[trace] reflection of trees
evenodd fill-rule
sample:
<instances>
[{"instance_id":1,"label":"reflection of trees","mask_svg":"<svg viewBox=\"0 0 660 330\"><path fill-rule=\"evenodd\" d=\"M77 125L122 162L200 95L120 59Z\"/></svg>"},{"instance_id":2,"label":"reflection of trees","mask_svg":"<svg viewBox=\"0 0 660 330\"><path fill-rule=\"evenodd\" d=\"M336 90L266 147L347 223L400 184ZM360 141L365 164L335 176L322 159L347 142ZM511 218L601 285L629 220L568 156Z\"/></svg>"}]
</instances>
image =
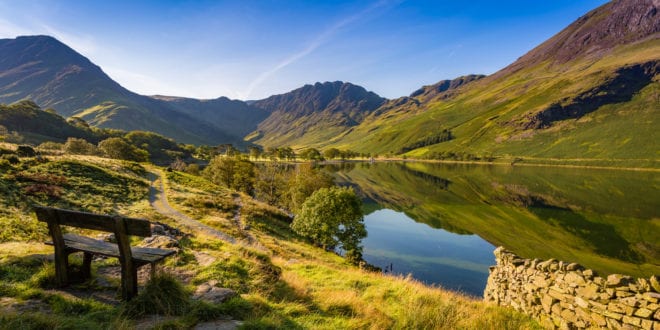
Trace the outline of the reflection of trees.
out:
<instances>
[{"instance_id":1,"label":"reflection of trees","mask_svg":"<svg viewBox=\"0 0 660 330\"><path fill-rule=\"evenodd\" d=\"M431 174L415 170L408 168L405 164L401 164L400 169L404 170L414 176L434 185L434 188L438 188L444 190L448 190L451 181Z\"/></svg>"}]
</instances>

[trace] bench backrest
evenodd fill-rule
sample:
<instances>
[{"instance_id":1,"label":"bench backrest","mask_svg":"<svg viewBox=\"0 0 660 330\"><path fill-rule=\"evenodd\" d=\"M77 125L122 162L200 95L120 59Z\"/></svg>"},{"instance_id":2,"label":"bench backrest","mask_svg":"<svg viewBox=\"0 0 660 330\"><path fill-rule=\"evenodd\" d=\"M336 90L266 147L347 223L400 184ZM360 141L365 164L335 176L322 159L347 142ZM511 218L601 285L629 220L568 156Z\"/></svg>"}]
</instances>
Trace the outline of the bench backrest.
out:
<instances>
[{"instance_id":1,"label":"bench backrest","mask_svg":"<svg viewBox=\"0 0 660 330\"><path fill-rule=\"evenodd\" d=\"M131 235L136 236L147 237L151 236L151 229L150 222L146 220L116 216L104 215L47 207L35 206L34 209L39 221L49 223L74 227L115 233L117 231L116 224L116 219L121 219L124 225L126 235Z\"/></svg>"}]
</instances>

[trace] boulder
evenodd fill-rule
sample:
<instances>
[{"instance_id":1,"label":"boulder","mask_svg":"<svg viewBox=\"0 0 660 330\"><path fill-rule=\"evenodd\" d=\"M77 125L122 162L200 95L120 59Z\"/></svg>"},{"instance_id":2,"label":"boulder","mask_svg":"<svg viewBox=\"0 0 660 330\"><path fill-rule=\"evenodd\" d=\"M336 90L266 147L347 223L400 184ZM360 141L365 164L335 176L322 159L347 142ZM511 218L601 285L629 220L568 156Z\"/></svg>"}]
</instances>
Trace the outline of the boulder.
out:
<instances>
[{"instance_id":1,"label":"boulder","mask_svg":"<svg viewBox=\"0 0 660 330\"><path fill-rule=\"evenodd\" d=\"M194 299L207 301L208 302L218 304L222 303L238 295L235 291L227 288L222 288L216 287L217 281L211 280L213 281L206 282L198 286L193 296Z\"/></svg>"},{"instance_id":2,"label":"boulder","mask_svg":"<svg viewBox=\"0 0 660 330\"><path fill-rule=\"evenodd\" d=\"M179 248L179 242L175 239L171 237L162 235L154 235L146 238L139 244L140 247L157 248Z\"/></svg>"},{"instance_id":3,"label":"boulder","mask_svg":"<svg viewBox=\"0 0 660 330\"><path fill-rule=\"evenodd\" d=\"M653 291L660 293L660 279L655 275L654 275L649 278L649 283Z\"/></svg>"}]
</instances>

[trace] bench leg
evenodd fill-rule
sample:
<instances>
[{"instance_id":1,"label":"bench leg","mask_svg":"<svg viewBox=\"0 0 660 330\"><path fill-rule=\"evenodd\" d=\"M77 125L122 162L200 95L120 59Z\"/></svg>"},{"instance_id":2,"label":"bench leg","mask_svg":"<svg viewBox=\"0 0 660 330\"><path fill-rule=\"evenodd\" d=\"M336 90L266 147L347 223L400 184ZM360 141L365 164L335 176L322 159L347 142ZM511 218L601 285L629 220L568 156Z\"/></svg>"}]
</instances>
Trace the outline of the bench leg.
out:
<instances>
[{"instance_id":1,"label":"bench leg","mask_svg":"<svg viewBox=\"0 0 660 330\"><path fill-rule=\"evenodd\" d=\"M91 278L91 263L93 255L91 253L85 252L84 253L83 257L82 272L82 276L84 280Z\"/></svg>"},{"instance_id":2,"label":"bench leg","mask_svg":"<svg viewBox=\"0 0 660 330\"><path fill-rule=\"evenodd\" d=\"M137 268L135 267L129 269L122 264L122 276L121 280L122 284L122 295L125 300L130 300L137 295L138 289L138 283Z\"/></svg>"},{"instance_id":3,"label":"bench leg","mask_svg":"<svg viewBox=\"0 0 660 330\"><path fill-rule=\"evenodd\" d=\"M68 285L68 274L69 267L68 258L69 254L65 251L59 251L55 250L55 268L57 287L63 287Z\"/></svg>"},{"instance_id":4,"label":"bench leg","mask_svg":"<svg viewBox=\"0 0 660 330\"><path fill-rule=\"evenodd\" d=\"M155 277L157 270L157 264L156 262L152 262L150 265L150 279L153 279Z\"/></svg>"}]
</instances>

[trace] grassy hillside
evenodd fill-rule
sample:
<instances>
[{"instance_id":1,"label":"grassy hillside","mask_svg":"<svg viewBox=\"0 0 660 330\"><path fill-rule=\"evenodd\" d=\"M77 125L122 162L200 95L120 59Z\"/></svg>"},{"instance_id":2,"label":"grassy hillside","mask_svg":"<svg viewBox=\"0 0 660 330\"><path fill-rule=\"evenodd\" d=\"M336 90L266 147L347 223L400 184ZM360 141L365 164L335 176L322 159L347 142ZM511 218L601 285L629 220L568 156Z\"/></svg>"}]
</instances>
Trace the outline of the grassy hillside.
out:
<instances>
[{"instance_id":1,"label":"grassy hillside","mask_svg":"<svg viewBox=\"0 0 660 330\"><path fill-rule=\"evenodd\" d=\"M349 265L340 257L311 246L292 234L280 211L198 177L172 171L165 180L170 203L182 212L242 239L246 234L237 229L232 219L239 212L240 219L252 227L248 234L258 240L258 245L232 244L212 239L203 232L197 232L155 212L148 205L148 185L143 176L152 167L93 157L82 158L54 158L41 162L26 158L13 165L5 164L0 182L3 204L1 221L4 229L0 245L0 322L2 328L133 328L139 325L166 328L188 328L195 324L231 318L242 320L245 328L400 328L527 329L538 328L535 322L520 314L437 288L428 287L408 278L398 278L364 271ZM118 213L160 221L183 231L179 241L180 251L163 266L166 276L144 284L139 297L129 303L118 303L118 279L111 271L117 267L116 260L93 261L93 280L64 289L53 287L53 263L47 256L53 249L41 243L47 239L45 226L35 220L28 207L34 203L112 214ZM192 300L190 296L195 287L209 280L216 280L222 286L233 289L241 295L221 305Z\"/></svg>"},{"instance_id":2,"label":"grassy hillside","mask_svg":"<svg viewBox=\"0 0 660 330\"><path fill-rule=\"evenodd\" d=\"M582 58L560 66L546 62L519 70L512 74L487 77L468 85L451 99L435 99L410 110L397 108L381 113L377 112L335 144L339 146L365 152L383 153L399 149L442 129L450 130L455 139L408 152L410 156L429 157L442 152L464 152L478 155L513 156L572 159L629 159L645 166L654 165L658 154L655 147L658 136L655 128L658 118L659 84L657 70L660 39L654 39L632 45L620 47L598 61ZM530 126L535 116L556 104L569 105L578 98L611 82L619 69L639 63L648 63L655 68L649 74L652 81L637 91L632 91L629 100L606 104L574 118L559 118L542 127Z\"/></svg>"}]
</instances>

